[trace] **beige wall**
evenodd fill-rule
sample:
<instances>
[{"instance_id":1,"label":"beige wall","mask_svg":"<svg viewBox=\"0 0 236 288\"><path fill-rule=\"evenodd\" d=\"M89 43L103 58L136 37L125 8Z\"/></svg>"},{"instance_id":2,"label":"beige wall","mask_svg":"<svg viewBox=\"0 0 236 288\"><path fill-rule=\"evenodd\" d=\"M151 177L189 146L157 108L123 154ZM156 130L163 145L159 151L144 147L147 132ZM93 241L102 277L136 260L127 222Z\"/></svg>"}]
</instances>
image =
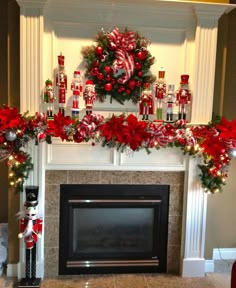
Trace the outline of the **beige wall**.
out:
<instances>
[{"instance_id":1,"label":"beige wall","mask_svg":"<svg viewBox=\"0 0 236 288\"><path fill-rule=\"evenodd\" d=\"M1 41L0 50L0 107L4 104L18 107L19 110L20 96L20 73L19 69L20 65L19 48L19 8L15 0L1 0L0 19L0 37ZM17 237L19 226L18 220L16 219L15 215L19 210L19 197L13 189L8 189L8 170L5 162L0 162L0 222L8 222L9 226L9 263L18 263L18 253L19 241Z\"/></svg>"},{"instance_id":2,"label":"beige wall","mask_svg":"<svg viewBox=\"0 0 236 288\"><path fill-rule=\"evenodd\" d=\"M236 8L226 17L222 17L219 23L219 32L216 69L215 97L214 100L214 112L219 115L223 115L228 119L236 119L236 94L235 90L236 72L236 36L235 32L236 22ZM233 159L230 166L229 174L223 193L208 196L206 240L205 255L206 259L212 259L212 249L217 247L222 248L236 248L236 227L235 223L236 215L236 181L235 177L236 169L236 159Z\"/></svg>"}]
</instances>

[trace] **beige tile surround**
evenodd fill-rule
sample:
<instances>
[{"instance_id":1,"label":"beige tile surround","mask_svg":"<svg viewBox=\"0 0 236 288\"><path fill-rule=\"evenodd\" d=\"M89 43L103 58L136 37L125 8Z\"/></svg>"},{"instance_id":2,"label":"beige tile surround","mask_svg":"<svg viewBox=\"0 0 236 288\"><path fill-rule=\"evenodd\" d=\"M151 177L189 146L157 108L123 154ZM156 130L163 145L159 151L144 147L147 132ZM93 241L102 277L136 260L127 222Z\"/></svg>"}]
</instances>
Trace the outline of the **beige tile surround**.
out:
<instances>
[{"instance_id":1,"label":"beige tile surround","mask_svg":"<svg viewBox=\"0 0 236 288\"><path fill-rule=\"evenodd\" d=\"M59 202L60 184L170 184L170 189L169 223L168 232L168 239L167 272L173 274L179 274L180 270L181 231L182 224L183 202L184 180L184 172L168 172L146 171L102 171L80 170L48 170L45 177L46 181L45 186L45 244L44 250L45 260L44 269L45 267L45 278L54 278L58 277L59 245Z\"/></svg>"}]
</instances>

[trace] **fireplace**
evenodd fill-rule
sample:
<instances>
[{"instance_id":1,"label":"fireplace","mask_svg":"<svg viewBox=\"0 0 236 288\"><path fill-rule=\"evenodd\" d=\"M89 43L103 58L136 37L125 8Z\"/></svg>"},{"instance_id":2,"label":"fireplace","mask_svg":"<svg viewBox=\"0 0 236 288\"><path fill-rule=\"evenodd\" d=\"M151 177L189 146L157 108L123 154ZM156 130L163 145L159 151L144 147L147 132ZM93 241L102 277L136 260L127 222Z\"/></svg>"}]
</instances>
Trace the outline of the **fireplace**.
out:
<instances>
[{"instance_id":1,"label":"fireplace","mask_svg":"<svg viewBox=\"0 0 236 288\"><path fill-rule=\"evenodd\" d=\"M165 67L167 82L179 85L179 75L186 72L191 75L191 86L193 97L190 124L207 124L212 117L218 18L233 9L234 5L185 1L113 1L101 0L97 6L95 1L69 1L57 0L17 0L21 10L21 39L20 43L21 55L21 112L30 111L32 114L37 111L42 111L42 99L39 95L43 90L45 80L52 77L56 66L56 56L63 52L66 58L66 71L70 81L74 70L81 67L81 46L90 45L94 34L102 28L107 29L116 26L122 28L127 27L144 35L151 41L150 51L157 59L152 71L156 76L160 67ZM77 144L53 140L53 145L29 146L35 166L27 185L39 185L39 212L44 218L44 233L38 245L38 277L58 277L59 231L59 202L60 184L170 184L170 194L167 259L167 273L180 273L184 276L204 276L205 270L204 254L207 198L199 182L198 159L183 158L176 150L160 149L163 151L152 151L150 157L141 151L131 156L112 149L93 147L89 143ZM98 104L95 110L104 114L134 111L132 106L126 105L122 108L109 100ZM20 249L20 260L18 264L8 263L8 276L24 275L24 245ZM21 208L24 200L21 195Z\"/></svg>"},{"instance_id":2,"label":"fireplace","mask_svg":"<svg viewBox=\"0 0 236 288\"><path fill-rule=\"evenodd\" d=\"M168 220L169 198L169 185L126 185L122 184L118 185L76 184L66 184L60 186L60 205L59 260L59 274L104 273L155 272L166 272L167 246Z\"/></svg>"}]
</instances>

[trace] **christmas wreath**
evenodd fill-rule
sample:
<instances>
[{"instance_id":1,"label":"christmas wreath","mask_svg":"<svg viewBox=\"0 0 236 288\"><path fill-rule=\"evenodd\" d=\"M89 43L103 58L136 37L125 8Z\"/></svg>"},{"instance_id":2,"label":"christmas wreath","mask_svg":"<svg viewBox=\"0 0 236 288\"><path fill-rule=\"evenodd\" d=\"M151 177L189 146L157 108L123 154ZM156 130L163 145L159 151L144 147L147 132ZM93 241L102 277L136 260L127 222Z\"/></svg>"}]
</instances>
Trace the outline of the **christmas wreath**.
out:
<instances>
[{"instance_id":1,"label":"christmas wreath","mask_svg":"<svg viewBox=\"0 0 236 288\"><path fill-rule=\"evenodd\" d=\"M151 83L155 81L155 78L150 71L150 66L154 64L154 58L147 49L147 48L150 43L145 37L141 37L138 32L129 31L127 27L123 33L117 28L114 28L112 32L99 31L96 37L97 45L83 47L81 52L86 62L86 69L85 76L95 84L97 99L101 102L105 101L106 95L111 95L111 102L113 98L120 103L124 105L124 101L132 100L133 103L137 103L140 97L140 92L146 83Z\"/></svg>"}]
</instances>

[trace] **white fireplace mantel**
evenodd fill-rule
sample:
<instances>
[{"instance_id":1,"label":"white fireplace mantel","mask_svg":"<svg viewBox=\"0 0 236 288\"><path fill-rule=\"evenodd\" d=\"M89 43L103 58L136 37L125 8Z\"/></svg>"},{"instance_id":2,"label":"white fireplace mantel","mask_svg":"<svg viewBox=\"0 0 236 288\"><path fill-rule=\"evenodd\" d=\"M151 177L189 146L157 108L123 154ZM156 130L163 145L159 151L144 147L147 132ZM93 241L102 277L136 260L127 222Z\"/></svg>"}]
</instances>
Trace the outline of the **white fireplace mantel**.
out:
<instances>
[{"instance_id":1,"label":"white fireplace mantel","mask_svg":"<svg viewBox=\"0 0 236 288\"><path fill-rule=\"evenodd\" d=\"M236 6L227 4L218 4L183 1L103 0L99 1L91 0L16 0L20 6L20 30L21 40L20 45L21 73L20 77L21 87L21 112L29 111L33 114L37 111L42 110L42 94L45 80L54 77L53 73L57 67L57 56L61 51L65 56L65 64L69 84L74 70L79 66L83 72L82 58L80 51L82 46L91 45L94 37L100 28L111 29L117 26L122 28L127 27L137 30L151 40L150 52L158 59L152 68L152 72L157 75L158 69L165 66L167 82L178 85L181 74L186 73L190 74L190 81L193 98L190 122L194 124L205 124L209 122L212 114L218 20L221 15L232 10ZM203 276L205 271L204 247L205 240L206 206L207 198L198 179L197 159L184 159L180 151L174 150L167 155L159 151L154 152L149 156L145 156L141 152L132 156L122 155L115 151L83 144L63 143L55 139L54 144L49 146L43 145L39 148L31 147L34 164L34 171L27 184L40 185L40 213L44 216L45 174L46 169L60 170L71 169L93 169L96 162L96 169L121 170L137 170L185 171L186 179L184 203L184 211L182 246L182 275L187 277L192 276ZM43 263L44 259L43 246L45 237L42 237L38 252L38 277L44 277ZM19 278L23 277L22 263L24 262L23 253L24 248L21 242L20 253L20 261L17 272ZM109 103L101 104L97 103L94 108L101 113L109 110ZM120 106L113 103L112 109L124 111ZM8 268L8 276L14 270L9 263ZM127 104L124 109L134 109Z\"/></svg>"}]
</instances>

